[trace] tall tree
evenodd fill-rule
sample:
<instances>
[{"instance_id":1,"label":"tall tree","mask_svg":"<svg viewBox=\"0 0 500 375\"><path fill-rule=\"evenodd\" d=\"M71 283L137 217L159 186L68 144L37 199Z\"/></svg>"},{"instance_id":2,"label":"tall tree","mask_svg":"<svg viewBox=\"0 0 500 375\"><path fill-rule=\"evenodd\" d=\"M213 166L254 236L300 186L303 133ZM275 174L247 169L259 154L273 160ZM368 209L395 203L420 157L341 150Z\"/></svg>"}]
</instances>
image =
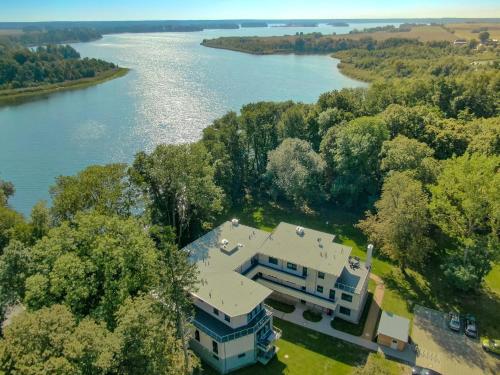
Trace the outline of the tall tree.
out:
<instances>
[{"instance_id":1,"label":"tall tree","mask_svg":"<svg viewBox=\"0 0 500 375\"><path fill-rule=\"evenodd\" d=\"M454 284L461 289L468 289L477 288L491 268L491 261L499 255L500 195L497 190L500 185L500 156L488 156L479 154L465 155L445 161L443 170L438 179L436 185L431 188L432 197L430 205L430 209L434 223L453 241L453 247L449 252L449 261L445 263L446 273Z\"/></svg>"},{"instance_id":2,"label":"tall tree","mask_svg":"<svg viewBox=\"0 0 500 375\"><path fill-rule=\"evenodd\" d=\"M128 177L126 164L110 164L102 166L96 165L87 167L75 176L59 176L56 180L56 184L51 187L50 191L52 198L52 212L53 216L57 222L61 222L65 220L72 220L77 212L94 210L100 214L128 216L136 206L136 193Z\"/></svg>"},{"instance_id":3,"label":"tall tree","mask_svg":"<svg viewBox=\"0 0 500 375\"><path fill-rule=\"evenodd\" d=\"M145 295L127 299L117 312L117 326L115 333L122 343L120 367L120 372L132 375L150 374L155 375L177 375L185 372L182 343L176 336L176 332L172 317L167 310L157 300L150 296ZM197 358L189 351L190 358L188 372L192 371L198 364Z\"/></svg>"},{"instance_id":4,"label":"tall tree","mask_svg":"<svg viewBox=\"0 0 500 375\"><path fill-rule=\"evenodd\" d=\"M120 304L129 296L148 291L158 285L160 272L159 255L153 243L144 229L144 224L132 218L125 219L114 216L109 217L92 213L76 215L71 225L66 223L52 229L32 247L31 254L33 260L30 275L26 281L25 303L30 308L35 309L57 303L67 305L79 318L90 314L106 321L110 327L114 327L114 315Z\"/></svg>"},{"instance_id":5,"label":"tall tree","mask_svg":"<svg viewBox=\"0 0 500 375\"><path fill-rule=\"evenodd\" d=\"M303 140L289 138L284 140L280 146L269 153L269 159L267 167L267 172L273 188L300 207L304 204L321 201L322 191L322 180L325 164L321 157L312 148L311 144Z\"/></svg>"},{"instance_id":6,"label":"tall tree","mask_svg":"<svg viewBox=\"0 0 500 375\"><path fill-rule=\"evenodd\" d=\"M366 198L375 196L380 186L380 174L378 157L383 143L389 136L386 126L383 121L375 117L360 117L343 126L330 129L322 143L321 149L325 160L331 169L333 180L331 186L331 195L334 200L347 206L366 203Z\"/></svg>"},{"instance_id":7,"label":"tall tree","mask_svg":"<svg viewBox=\"0 0 500 375\"><path fill-rule=\"evenodd\" d=\"M395 172L387 177L383 185L381 198L375 203L376 215L368 212L365 220L360 221L357 225L382 251L399 264L400 269L404 274L408 265L420 265L434 245L429 235L430 220L428 210L428 199L422 188L422 184L416 180L407 172Z\"/></svg>"},{"instance_id":8,"label":"tall tree","mask_svg":"<svg viewBox=\"0 0 500 375\"><path fill-rule=\"evenodd\" d=\"M117 368L117 356L119 352L120 343L106 327L89 319L84 319L79 324L65 306L55 305L32 313L25 312L18 316L14 317L12 322L5 328L4 339L0 340L0 371L10 374L42 375L57 374L76 374L81 375L106 374L113 373Z\"/></svg>"},{"instance_id":9,"label":"tall tree","mask_svg":"<svg viewBox=\"0 0 500 375\"><path fill-rule=\"evenodd\" d=\"M180 245L202 230L210 227L214 221L215 216L222 211L223 191L214 183L214 169L211 163L211 158L203 144L196 143L188 145L160 145L149 155L143 152L137 154L134 162L133 173L136 182L143 190L148 199L150 211L153 223L162 225L171 226L176 229L177 240Z\"/></svg>"}]
</instances>

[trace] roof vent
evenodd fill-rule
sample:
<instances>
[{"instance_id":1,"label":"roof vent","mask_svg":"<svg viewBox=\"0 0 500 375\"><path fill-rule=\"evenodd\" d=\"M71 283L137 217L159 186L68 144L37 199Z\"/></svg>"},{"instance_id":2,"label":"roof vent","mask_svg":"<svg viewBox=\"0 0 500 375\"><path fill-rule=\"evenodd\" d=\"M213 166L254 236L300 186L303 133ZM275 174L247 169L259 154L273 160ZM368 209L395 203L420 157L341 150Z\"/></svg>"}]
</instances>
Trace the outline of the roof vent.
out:
<instances>
[{"instance_id":1,"label":"roof vent","mask_svg":"<svg viewBox=\"0 0 500 375\"><path fill-rule=\"evenodd\" d=\"M239 220L235 218L234 217L231 221L231 222L233 226L238 226L239 224Z\"/></svg>"},{"instance_id":2,"label":"roof vent","mask_svg":"<svg viewBox=\"0 0 500 375\"><path fill-rule=\"evenodd\" d=\"M297 225L296 230L297 235L302 236L304 235L304 228L300 226L298 226Z\"/></svg>"}]
</instances>

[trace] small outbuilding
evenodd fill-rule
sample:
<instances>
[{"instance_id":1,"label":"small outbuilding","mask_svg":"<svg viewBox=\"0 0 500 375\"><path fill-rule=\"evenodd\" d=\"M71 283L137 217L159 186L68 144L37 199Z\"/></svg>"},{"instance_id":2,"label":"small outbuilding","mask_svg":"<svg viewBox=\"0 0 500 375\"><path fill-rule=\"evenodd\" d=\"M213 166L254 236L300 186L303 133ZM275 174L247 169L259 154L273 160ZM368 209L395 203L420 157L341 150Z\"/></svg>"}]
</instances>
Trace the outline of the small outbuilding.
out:
<instances>
[{"instance_id":1,"label":"small outbuilding","mask_svg":"<svg viewBox=\"0 0 500 375\"><path fill-rule=\"evenodd\" d=\"M403 351L408 343L410 321L407 319L397 315L388 312L382 311L382 313L378 327L377 334L377 342L381 345L389 347L396 350Z\"/></svg>"}]
</instances>

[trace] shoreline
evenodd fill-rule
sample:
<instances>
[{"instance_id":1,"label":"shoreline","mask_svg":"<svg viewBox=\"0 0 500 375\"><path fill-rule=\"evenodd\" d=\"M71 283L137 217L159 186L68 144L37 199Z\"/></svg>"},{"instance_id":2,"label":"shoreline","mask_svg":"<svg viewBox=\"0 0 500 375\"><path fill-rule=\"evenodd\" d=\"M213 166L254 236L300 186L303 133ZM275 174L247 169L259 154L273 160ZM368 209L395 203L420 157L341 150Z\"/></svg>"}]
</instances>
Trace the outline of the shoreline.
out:
<instances>
[{"instance_id":1,"label":"shoreline","mask_svg":"<svg viewBox=\"0 0 500 375\"><path fill-rule=\"evenodd\" d=\"M314 56L328 56L339 60L339 63L337 65L338 70L345 76L352 79L365 83L371 83L376 79L370 79L360 74L359 75L349 69L349 64L343 62L341 58L334 53L300 53L284 51L255 52L231 47L213 46L214 45L204 44L203 42L199 44L204 47L216 49L225 50L259 56L282 55Z\"/></svg>"},{"instance_id":2,"label":"shoreline","mask_svg":"<svg viewBox=\"0 0 500 375\"><path fill-rule=\"evenodd\" d=\"M125 76L131 69L120 67L91 78L85 78L77 80L44 85L33 87L17 89L0 90L0 106L15 104L16 101L20 101L32 99L42 96L50 95L54 93L85 88L96 85L118 78Z\"/></svg>"}]
</instances>

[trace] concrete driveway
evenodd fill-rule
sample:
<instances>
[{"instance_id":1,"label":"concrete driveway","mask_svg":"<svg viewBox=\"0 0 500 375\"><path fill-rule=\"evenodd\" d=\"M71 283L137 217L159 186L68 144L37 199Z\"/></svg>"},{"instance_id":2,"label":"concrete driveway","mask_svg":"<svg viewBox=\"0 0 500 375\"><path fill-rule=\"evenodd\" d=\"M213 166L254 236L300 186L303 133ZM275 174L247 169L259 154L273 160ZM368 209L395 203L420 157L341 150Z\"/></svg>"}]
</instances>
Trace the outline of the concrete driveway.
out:
<instances>
[{"instance_id":1,"label":"concrete driveway","mask_svg":"<svg viewBox=\"0 0 500 375\"><path fill-rule=\"evenodd\" d=\"M413 323L412 338L413 342L418 345L419 351L416 360L417 365L433 369L446 375L455 375L464 374L469 375L500 374L500 360L496 357L484 352L481 347L479 340L473 340L467 337L462 333L455 333L447 328L447 314L420 306L415 306L414 312L415 314Z\"/></svg>"}]
</instances>

